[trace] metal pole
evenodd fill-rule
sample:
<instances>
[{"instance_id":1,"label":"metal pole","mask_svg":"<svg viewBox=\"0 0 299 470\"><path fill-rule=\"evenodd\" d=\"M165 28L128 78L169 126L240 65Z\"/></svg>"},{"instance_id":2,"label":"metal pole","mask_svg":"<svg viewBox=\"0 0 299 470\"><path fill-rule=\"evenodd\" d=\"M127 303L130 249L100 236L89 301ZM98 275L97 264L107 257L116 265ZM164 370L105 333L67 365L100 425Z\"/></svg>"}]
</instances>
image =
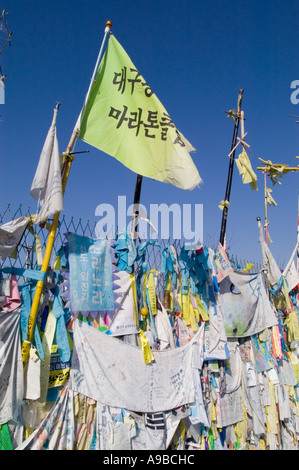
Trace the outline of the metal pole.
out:
<instances>
[{"instance_id":1,"label":"metal pole","mask_svg":"<svg viewBox=\"0 0 299 470\"><path fill-rule=\"evenodd\" d=\"M232 142L230 159L229 166L227 182L226 191L224 200L229 203L230 197L231 188L233 172L234 164L235 149L236 145L240 119L241 117L241 106L243 94L244 89L240 89L238 98L237 109L235 120L235 124L233 138ZM220 238L220 242L223 247L224 245L225 238L226 232L226 228L228 208L225 204L223 210Z\"/></svg>"},{"instance_id":2,"label":"metal pole","mask_svg":"<svg viewBox=\"0 0 299 470\"><path fill-rule=\"evenodd\" d=\"M69 175L72 162L73 161L72 154L78 135L81 120L88 98L92 84L95 78L103 49L104 44L107 34L112 26L112 24L109 20L106 24L105 33L90 84L83 106L78 118L65 153L65 161L62 170L62 191L64 195L66 185ZM28 322L28 326L27 339L23 341L22 348L22 357L23 365L26 365L29 355L31 346L34 336L34 329L38 313L38 309L43 288L44 281L38 281L36 287L34 297L32 302L31 311ZM45 274L48 270L50 259L54 244L60 213L56 213L53 217L53 221L51 227L48 238L41 270Z\"/></svg>"},{"instance_id":3,"label":"metal pole","mask_svg":"<svg viewBox=\"0 0 299 470\"><path fill-rule=\"evenodd\" d=\"M137 231L138 225L137 221L135 219L138 217L139 213L139 208L141 191L143 176L139 174L137 174L135 189L134 196L133 209L132 220L132 224L131 235L135 241L136 237L136 235L135 237Z\"/></svg>"}]
</instances>

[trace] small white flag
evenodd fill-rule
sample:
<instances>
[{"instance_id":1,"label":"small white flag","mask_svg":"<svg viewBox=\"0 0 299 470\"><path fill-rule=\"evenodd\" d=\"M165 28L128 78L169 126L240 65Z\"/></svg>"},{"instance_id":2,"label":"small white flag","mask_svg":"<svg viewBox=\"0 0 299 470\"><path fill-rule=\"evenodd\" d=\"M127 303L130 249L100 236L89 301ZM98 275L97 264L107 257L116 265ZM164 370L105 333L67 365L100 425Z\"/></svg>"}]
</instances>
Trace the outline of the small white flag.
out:
<instances>
[{"instance_id":1,"label":"small white flag","mask_svg":"<svg viewBox=\"0 0 299 470\"><path fill-rule=\"evenodd\" d=\"M32 184L30 192L33 198L39 201L41 208L34 223L46 222L50 215L52 215L63 210L63 199L61 173L58 142L56 131L56 121L58 108L55 108L52 123L47 135L40 157L34 178Z\"/></svg>"}]
</instances>

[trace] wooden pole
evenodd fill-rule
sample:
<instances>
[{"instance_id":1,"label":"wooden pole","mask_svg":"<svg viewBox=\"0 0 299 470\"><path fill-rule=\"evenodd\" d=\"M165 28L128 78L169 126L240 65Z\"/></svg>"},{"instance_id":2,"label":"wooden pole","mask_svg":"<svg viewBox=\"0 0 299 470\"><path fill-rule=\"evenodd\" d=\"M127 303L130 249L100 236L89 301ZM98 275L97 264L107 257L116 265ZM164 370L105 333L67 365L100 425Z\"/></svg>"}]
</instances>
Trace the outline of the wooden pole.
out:
<instances>
[{"instance_id":1,"label":"wooden pole","mask_svg":"<svg viewBox=\"0 0 299 470\"><path fill-rule=\"evenodd\" d=\"M265 170L264 175L264 180L265 204L265 233L266 241L267 247L269 242L268 235L268 226L267 209L268 205L267 192L267 173Z\"/></svg>"},{"instance_id":2,"label":"wooden pole","mask_svg":"<svg viewBox=\"0 0 299 470\"><path fill-rule=\"evenodd\" d=\"M230 159L229 166L225 196L225 200L228 204L230 200L230 196L232 180L234 164L235 149L237 141L237 137L239 128L239 124L241 116L241 106L243 94L244 89L240 89L238 97L237 110L235 118L235 124L232 142ZM228 209L228 205L224 205L222 219L220 237L220 242L223 247L224 245L226 230L227 217Z\"/></svg>"},{"instance_id":3,"label":"wooden pole","mask_svg":"<svg viewBox=\"0 0 299 470\"><path fill-rule=\"evenodd\" d=\"M89 88L82 108L68 144L66 151L64 154L64 161L62 169L62 192L64 194L67 181L69 176L71 165L73 160L72 153L79 134L81 120L90 92L92 84L95 79L98 67L101 57L106 37L112 26L112 24L109 20L106 24L105 33L94 70ZM22 359L24 367L26 365L29 355L31 346L34 336L34 329L38 313L38 309L44 284L44 280L42 281L38 281L36 287L34 297L32 303L31 310L28 322L28 326L27 339L23 341L22 348ZM51 255L55 239L60 213L54 214L52 223L48 238L43 261L41 271L45 275L48 270Z\"/></svg>"}]
</instances>

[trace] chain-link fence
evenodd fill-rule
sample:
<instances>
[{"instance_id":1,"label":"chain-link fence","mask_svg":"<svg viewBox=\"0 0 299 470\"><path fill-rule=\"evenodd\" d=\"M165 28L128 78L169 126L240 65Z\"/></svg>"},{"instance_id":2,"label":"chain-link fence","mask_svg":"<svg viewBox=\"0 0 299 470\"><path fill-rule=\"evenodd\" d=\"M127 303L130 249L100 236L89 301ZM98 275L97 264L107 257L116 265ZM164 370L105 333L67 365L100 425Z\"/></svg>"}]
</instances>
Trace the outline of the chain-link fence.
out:
<instances>
[{"instance_id":1,"label":"chain-link fence","mask_svg":"<svg viewBox=\"0 0 299 470\"><path fill-rule=\"evenodd\" d=\"M35 252L36 242L35 233L40 241L40 245L43 256L47 243L51 221L49 220L47 226L43 228L38 225L31 225L31 230L26 229L16 250L11 255L2 261L0 259L0 268L8 266L31 269L36 269L37 265L37 257ZM60 217L49 266L53 266L55 260L58 252L62 245L66 243L65 233L71 232L80 235L96 238L96 222L84 221L80 218L76 220L73 216L69 218L66 214L61 214ZM154 269L160 272L161 262L161 255L163 250L170 242L170 240L158 240L159 246L149 245L147 249L147 265L149 270ZM14 208L9 204L0 214L0 226L6 223L24 216L30 216L32 213L30 207L25 208L20 204L18 208ZM248 261L238 259L237 256L229 255L231 262L236 270L243 270L246 266ZM171 242L179 255L181 249L182 243L179 239ZM256 273L260 268L256 262L253 266Z\"/></svg>"}]
</instances>

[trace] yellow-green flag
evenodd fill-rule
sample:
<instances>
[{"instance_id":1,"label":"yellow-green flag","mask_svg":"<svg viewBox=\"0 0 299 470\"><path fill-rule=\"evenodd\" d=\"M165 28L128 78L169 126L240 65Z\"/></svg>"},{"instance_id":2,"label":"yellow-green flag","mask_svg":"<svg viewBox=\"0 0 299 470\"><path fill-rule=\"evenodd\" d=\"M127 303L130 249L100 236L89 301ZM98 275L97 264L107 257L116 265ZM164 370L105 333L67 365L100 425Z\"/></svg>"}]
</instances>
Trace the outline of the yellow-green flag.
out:
<instances>
[{"instance_id":1,"label":"yellow-green flag","mask_svg":"<svg viewBox=\"0 0 299 470\"><path fill-rule=\"evenodd\" d=\"M183 189L194 189L202 180L189 153L194 149L178 130L165 109L114 36L110 35L108 45L91 90L82 119L79 138L93 146L114 157L137 174L174 185Z\"/></svg>"}]
</instances>

